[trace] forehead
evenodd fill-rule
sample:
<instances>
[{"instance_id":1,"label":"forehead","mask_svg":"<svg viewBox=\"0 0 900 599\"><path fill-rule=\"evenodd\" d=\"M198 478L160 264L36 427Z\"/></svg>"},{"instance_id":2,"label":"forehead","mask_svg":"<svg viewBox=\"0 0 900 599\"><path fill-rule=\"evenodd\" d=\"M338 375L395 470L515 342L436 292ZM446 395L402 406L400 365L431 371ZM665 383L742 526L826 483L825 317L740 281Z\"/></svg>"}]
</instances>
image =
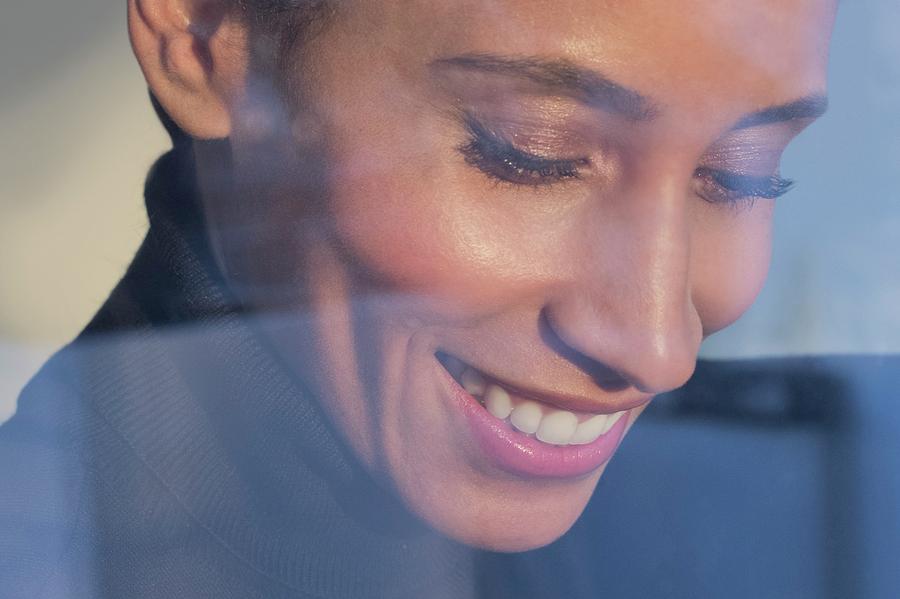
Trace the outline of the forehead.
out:
<instances>
[{"instance_id":1,"label":"forehead","mask_svg":"<svg viewBox=\"0 0 900 599\"><path fill-rule=\"evenodd\" d=\"M379 46L376 51L390 59L398 69L404 70L452 55L476 53L563 58L597 71L656 100L662 105L689 106L701 113L708 107L734 103L738 112L787 101L825 89L827 50L835 9L834 0L593 0L396 0L392 1L356 0L344 4L337 21L365 36L365 44Z\"/></svg>"}]
</instances>

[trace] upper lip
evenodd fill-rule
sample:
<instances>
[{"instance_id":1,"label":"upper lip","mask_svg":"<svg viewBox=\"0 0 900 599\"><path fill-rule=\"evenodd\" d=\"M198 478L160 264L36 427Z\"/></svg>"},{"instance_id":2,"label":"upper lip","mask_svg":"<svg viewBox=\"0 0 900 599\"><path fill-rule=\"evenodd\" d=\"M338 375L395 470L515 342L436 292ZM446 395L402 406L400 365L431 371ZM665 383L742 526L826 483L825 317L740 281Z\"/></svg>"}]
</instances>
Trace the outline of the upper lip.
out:
<instances>
[{"instance_id":1,"label":"upper lip","mask_svg":"<svg viewBox=\"0 0 900 599\"><path fill-rule=\"evenodd\" d=\"M609 414L632 409L646 405L651 401L652 396L638 392L629 393L626 397L618 397L613 401L608 398L594 398L582 395L553 392L524 387L460 360L467 368L472 368L478 372L489 382L495 383L514 395L546 404L568 411L598 414Z\"/></svg>"}]
</instances>

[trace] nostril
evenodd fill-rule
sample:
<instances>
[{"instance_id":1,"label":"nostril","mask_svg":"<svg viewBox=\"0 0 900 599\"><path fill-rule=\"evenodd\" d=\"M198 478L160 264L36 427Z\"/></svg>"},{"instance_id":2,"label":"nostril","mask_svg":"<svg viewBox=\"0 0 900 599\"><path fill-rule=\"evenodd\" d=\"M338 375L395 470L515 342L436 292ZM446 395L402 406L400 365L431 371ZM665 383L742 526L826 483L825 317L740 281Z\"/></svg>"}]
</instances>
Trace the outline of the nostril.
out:
<instances>
[{"instance_id":1,"label":"nostril","mask_svg":"<svg viewBox=\"0 0 900 599\"><path fill-rule=\"evenodd\" d=\"M552 325L546 309L541 310L538 320L538 329L542 340L556 353L590 376L599 387L609 392L616 392L626 389L631 386L630 380L610 366L597 359L591 357L569 344L557 333Z\"/></svg>"}]
</instances>

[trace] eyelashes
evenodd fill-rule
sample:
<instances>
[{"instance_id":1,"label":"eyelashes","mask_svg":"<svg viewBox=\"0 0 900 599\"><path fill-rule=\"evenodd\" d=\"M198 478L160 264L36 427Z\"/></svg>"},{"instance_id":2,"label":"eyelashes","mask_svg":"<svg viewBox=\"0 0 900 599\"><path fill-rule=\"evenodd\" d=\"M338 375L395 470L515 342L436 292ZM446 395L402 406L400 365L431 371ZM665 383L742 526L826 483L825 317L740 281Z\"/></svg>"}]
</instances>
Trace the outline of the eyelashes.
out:
<instances>
[{"instance_id":1,"label":"eyelashes","mask_svg":"<svg viewBox=\"0 0 900 599\"><path fill-rule=\"evenodd\" d=\"M458 148L468 164L475 167L494 180L520 185L535 187L552 184L571 179L580 179L582 171L592 163L589 158L563 159L554 159L542 157L519 149L511 142L499 134L490 130L471 116L467 116L465 121L470 140Z\"/></svg>"},{"instance_id":2,"label":"eyelashes","mask_svg":"<svg viewBox=\"0 0 900 599\"><path fill-rule=\"evenodd\" d=\"M767 199L774 200L784 195L793 188L795 182L776 175L765 177L756 177L743 175L723 170L702 167L695 170L694 176L697 183L697 194L703 199L711 203L719 203L734 204L744 201L752 201L756 199Z\"/></svg>"},{"instance_id":3,"label":"eyelashes","mask_svg":"<svg viewBox=\"0 0 900 599\"><path fill-rule=\"evenodd\" d=\"M582 179L592 164L591 158L550 158L536 155L520 149L506 137L486 126L470 114L465 114L464 121L469 140L457 148L469 165L475 167L493 181L528 187L541 187ZM795 182L776 175L759 177L745 175L726 170L699 166L694 173L695 193L708 203L734 206L759 199L775 199L784 195L793 188Z\"/></svg>"}]
</instances>

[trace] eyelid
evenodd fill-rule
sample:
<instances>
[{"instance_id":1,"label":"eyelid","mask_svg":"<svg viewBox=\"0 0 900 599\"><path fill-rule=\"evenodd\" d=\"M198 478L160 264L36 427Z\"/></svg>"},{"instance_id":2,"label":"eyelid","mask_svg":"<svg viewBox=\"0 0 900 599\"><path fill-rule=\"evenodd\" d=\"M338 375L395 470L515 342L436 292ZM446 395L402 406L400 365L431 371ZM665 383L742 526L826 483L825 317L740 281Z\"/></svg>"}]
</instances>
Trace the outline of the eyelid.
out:
<instances>
[{"instance_id":1,"label":"eyelid","mask_svg":"<svg viewBox=\"0 0 900 599\"><path fill-rule=\"evenodd\" d=\"M783 178L776 174L762 177L752 176L725 170L700 167L694 173L695 179L703 183L714 185L723 192L717 197L710 197L703 188L697 192L703 199L711 203L717 203L736 204L746 200L763 199L769 199L773 200L786 194L794 186L794 181Z\"/></svg>"},{"instance_id":2,"label":"eyelid","mask_svg":"<svg viewBox=\"0 0 900 599\"><path fill-rule=\"evenodd\" d=\"M520 123L513 119L484 119L471 112L466 111L462 116L465 127L470 135L486 138L506 145L527 156L536 160L556 161L580 159L584 157L574 148L583 146L583 142L573 140L571 133L559 131L552 123L534 122ZM488 124L493 120L501 120L501 125Z\"/></svg>"},{"instance_id":3,"label":"eyelid","mask_svg":"<svg viewBox=\"0 0 900 599\"><path fill-rule=\"evenodd\" d=\"M471 114L464 114L465 126L470 136L470 141L458 148L467 162L492 179L509 183L534 187L548 185L581 178L580 170L591 165L591 160L585 157L571 158L553 158L541 156L521 149L506 136L493 130Z\"/></svg>"},{"instance_id":4,"label":"eyelid","mask_svg":"<svg viewBox=\"0 0 900 599\"><path fill-rule=\"evenodd\" d=\"M522 148L503 132L495 129L471 112L463 111L460 115L470 140L457 148L468 164L476 168L493 180L518 185L534 187L551 185L581 179L583 168L593 166L591 159L586 157L560 158L543 156ZM696 192L699 197L711 203L735 206L754 199L774 199L783 195L792 187L793 182L782 178L776 174L767 176L757 176L745 174L744 169L718 168L704 166L695 169L694 178L698 186ZM718 161L730 162L729 156L720 156Z\"/></svg>"},{"instance_id":5,"label":"eyelid","mask_svg":"<svg viewBox=\"0 0 900 599\"><path fill-rule=\"evenodd\" d=\"M721 139L708 149L701 161L703 165L710 168L742 174L763 176L778 169L783 153L794 135L786 135L778 129L768 128L743 130L730 133Z\"/></svg>"}]
</instances>

